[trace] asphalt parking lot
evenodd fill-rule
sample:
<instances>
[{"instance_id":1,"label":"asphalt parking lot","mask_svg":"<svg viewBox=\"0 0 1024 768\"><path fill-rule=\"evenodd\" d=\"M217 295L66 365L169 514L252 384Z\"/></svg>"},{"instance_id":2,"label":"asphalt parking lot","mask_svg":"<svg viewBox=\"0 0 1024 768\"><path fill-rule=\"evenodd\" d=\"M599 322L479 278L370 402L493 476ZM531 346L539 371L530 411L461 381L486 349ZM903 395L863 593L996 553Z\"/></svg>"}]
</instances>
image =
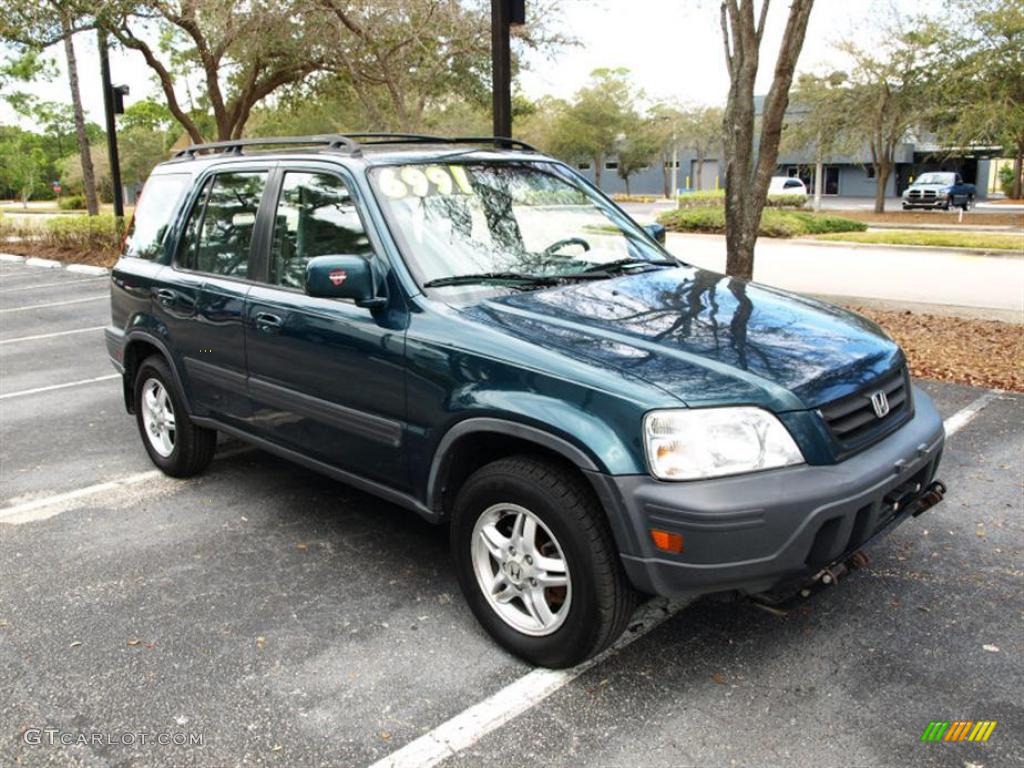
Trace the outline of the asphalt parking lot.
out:
<instances>
[{"instance_id":1,"label":"asphalt parking lot","mask_svg":"<svg viewBox=\"0 0 1024 768\"><path fill-rule=\"evenodd\" d=\"M446 534L409 513L236 442L224 442L206 475L184 482L161 477L147 459L104 350L102 328L109 316L107 278L0 263L0 766L365 766L392 757L399 764L593 766L1010 766L1024 761L1024 398L923 381L952 430L940 475L951 489L945 502L869 549L871 565L784 617L741 603L650 604L643 610L658 621L652 630L638 623L632 642L578 673L536 674L488 640L462 601L448 558ZM920 742L925 726L934 721L998 721L986 743ZM142 743L139 734L198 737L202 745Z\"/></svg>"}]
</instances>

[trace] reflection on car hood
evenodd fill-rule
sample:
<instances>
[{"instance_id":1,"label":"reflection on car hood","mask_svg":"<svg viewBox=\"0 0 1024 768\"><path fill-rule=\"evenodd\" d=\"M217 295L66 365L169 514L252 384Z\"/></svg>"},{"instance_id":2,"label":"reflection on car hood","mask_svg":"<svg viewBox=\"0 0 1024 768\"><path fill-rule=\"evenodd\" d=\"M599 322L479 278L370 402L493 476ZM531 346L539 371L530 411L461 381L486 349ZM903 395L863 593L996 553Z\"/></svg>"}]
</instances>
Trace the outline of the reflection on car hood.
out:
<instances>
[{"instance_id":1,"label":"reflection on car hood","mask_svg":"<svg viewBox=\"0 0 1024 768\"><path fill-rule=\"evenodd\" d=\"M778 410L813 408L851 392L903 360L899 347L869 320L834 306L695 268L681 267L489 299L461 310L477 321L575 357L631 373L690 404L756 403Z\"/></svg>"},{"instance_id":2,"label":"reflection on car hood","mask_svg":"<svg viewBox=\"0 0 1024 768\"><path fill-rule=\"evenodd\" d=\"M910 189L921 190L938 190L948 188L955 185L948 183L925 183L919 184L915 183L908 187L908 192Z\"/></svg>"}]
</instances>

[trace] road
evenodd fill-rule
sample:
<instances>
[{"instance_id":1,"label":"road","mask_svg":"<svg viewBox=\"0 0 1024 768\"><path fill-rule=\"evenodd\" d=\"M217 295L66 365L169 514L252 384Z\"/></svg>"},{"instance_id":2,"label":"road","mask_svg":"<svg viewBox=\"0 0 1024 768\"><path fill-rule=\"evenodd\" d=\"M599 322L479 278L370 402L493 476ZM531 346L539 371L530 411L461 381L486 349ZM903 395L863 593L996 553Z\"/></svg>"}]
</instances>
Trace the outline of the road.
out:
<instances>
[{"instance_id":1,"label":"road","mask_svg":"<svg viewBox=\"0 0 1024 768\"><path fill-rule=\"evenodd\" d=\"M892 301L993 309L1005 314L1005 319L1024 322L1024 258L1012 256L982 256L949 250L881 247L760 238L755 247L755 281L798 292L832 296L863 297ZM725 240L723 236L669 233L667 246L674 255L692 264L717 271L725 271Z\"/></svg>"},{"instance_id":2,"label":"road","mask_svg":"<svg viewBox=\"0 0 1024 768\"><path fill-rule=\"evenodd\" d=\"M185 482L163 478L149 463L106 357L101 329L109 317L107 280L0 262L0 766L142 766L364 766L393 759L407 766L719 766L1000 766L1024 764L1023 508L1020 467L1024 443L1024 398L925 381L951 431L940 475L951 488L946 501L869 548L872 564L786 616L771 615L744 603L648 604L627 636L633 642L582 671L536 673L489 642L463 602L449 563L446 534L407 512L236 442L224 441L207 473ZM920 743L920 735L931 720L997 720L987 743ZM202 736L202 745L140 743L141 733ZM41 729L54 729L72 743L50 745Z\"/></svg>"}]
</instances>

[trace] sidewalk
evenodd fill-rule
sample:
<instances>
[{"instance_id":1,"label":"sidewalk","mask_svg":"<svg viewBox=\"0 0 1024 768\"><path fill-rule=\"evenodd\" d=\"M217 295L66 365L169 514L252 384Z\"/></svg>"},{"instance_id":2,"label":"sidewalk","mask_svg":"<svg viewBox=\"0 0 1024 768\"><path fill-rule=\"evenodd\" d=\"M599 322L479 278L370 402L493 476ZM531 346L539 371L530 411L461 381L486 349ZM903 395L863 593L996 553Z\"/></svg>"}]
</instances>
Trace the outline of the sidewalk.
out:
<instances>
[{"instance_id":1,"label":"sidewalk","mask_svg":"<svg viewBox=\"0 0 1024 768\"><path fill-rule=\"evenodd\" d=\"M939 249L857 246L845 247L835 243L823 244L759 238L755 253L755 280L764 284L808 294L891 302L897 306L915 304L945 306L962 313L980 310L975 316L1024 323L1024 259L982 256ZM721 272L725 269L725 240L724 236L669 233L666 246L676 256L697 266Z\"/></svg>"}]
</instances>

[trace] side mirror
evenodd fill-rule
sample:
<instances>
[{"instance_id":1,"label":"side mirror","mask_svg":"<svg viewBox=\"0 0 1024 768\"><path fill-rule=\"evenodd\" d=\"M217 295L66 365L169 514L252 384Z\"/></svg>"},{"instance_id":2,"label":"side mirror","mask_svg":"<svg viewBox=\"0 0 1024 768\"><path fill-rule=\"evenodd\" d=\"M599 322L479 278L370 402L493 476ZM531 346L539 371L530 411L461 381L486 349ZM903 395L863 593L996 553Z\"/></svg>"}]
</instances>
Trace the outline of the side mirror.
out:
<instances>
[{"instance_id":1,"label":"side mirror","mask_svg":"<svg viewBox=\"0 0 1024 768\"><path fill-rule=\"evenodd\" d=\"M386 303L386 299L377 295L376 286L377 281L371 261L360 256L352 255L325 255L310 259L306 266L305 283L305 292L310 296L322 298L334 298L354 300L357 306L372 309L382 308Z\"/></svg>"},{"instance_id":2,"label":"side mirror","mask_svg":"<svg viewBox=\"0 0 1024 768\"><path fill-rule=\"evenodd\" d=\"M666 228L659 223L651 223L643 226L644 230L656 241L663 246L666 241Z\"/></svg>"}]
</instances>

